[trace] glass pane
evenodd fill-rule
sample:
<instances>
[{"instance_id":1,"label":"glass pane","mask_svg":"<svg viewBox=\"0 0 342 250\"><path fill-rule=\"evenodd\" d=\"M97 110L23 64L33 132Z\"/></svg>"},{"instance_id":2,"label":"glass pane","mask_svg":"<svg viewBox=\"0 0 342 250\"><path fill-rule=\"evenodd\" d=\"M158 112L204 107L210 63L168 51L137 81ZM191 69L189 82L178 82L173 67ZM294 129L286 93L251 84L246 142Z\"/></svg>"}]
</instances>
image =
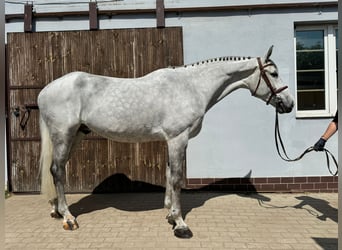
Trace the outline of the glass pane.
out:
<instances>
[{"instance_id":1,"label":"glass pane","mask_svg":"<svg viewBox=\"0 0 342 250\"><path fill-rule=\"evenodd\" d=\"M313 92L299 92L297 93L298 99L298 104L297 102L298 108L298 110L321 110L325 109L325 96L324 91L317 91Z\"/></svg>"},{"instance_id":2,"label":"glass pane","mask_svg":"<svg viewBox=\"0 0 342 250\"><path fill-rule=\"evenodd\" d=\"M296 44L297 82L297 98L298 110L314 110L325 109L325 66L324 43L324 30L308 30L306 31L296 31Z\"/></svg>"},{"instance_id":3,"label":"glass pane","mask_svg":"<svg viewBox=\"0 0 342 250\"><path fill-rule=\"evenodd\" d=\"M297 70L317 69L324 69L324 51L321 51L317 52L297 52Z\"/></svg>"},{"instance_id":4,"label":"glass pane","mask_svg":"<svg viewBox=\"0 0 342 250\"><path fill-rule=\"evenodd\" d=\"M310 90L314 89L323 91L324 93L324 71L319 71L321 72L297 72L297 89L300 90Z\"/></svg>"},{"instance_id":5,"label":"glass pane","mask_svg":"<svg viewBox=\"0 0 342 250\"><path fill-rule=\"evenodd\" d=\"M324 31L322 30L311 30L309 31L297 31L296 34L296 46L297 50L303 50L324 49Z\"/></svg>"}]
</instances>

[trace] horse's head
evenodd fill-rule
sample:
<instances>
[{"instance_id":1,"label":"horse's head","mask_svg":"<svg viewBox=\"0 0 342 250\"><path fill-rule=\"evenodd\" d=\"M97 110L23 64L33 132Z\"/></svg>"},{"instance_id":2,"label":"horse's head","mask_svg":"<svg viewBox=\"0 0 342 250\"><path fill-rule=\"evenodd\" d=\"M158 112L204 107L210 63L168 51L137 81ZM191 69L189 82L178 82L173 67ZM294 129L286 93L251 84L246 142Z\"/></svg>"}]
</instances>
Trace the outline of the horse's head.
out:
<instances>
[{"instance_id":1,"label":"horse's head","mask_svg":"<svg viewBox=\"0 0 342 250\"><path fill-rule=\"evenodd\" d=\"M252 83L253 86L250 86L251 91L253 96L255 96L263 100L268 104L270 104L276 108L279 113L287 113L291 112L294 105L294 99L287 88L287 86L283 84L282 80L280 79L277 67L274 62L270 58L272 52L273 46L271 46L263 60L262 58L257 58L258 65L258 69L256 72L257 76L257 80Z\"/></svg>"}]
</instances>

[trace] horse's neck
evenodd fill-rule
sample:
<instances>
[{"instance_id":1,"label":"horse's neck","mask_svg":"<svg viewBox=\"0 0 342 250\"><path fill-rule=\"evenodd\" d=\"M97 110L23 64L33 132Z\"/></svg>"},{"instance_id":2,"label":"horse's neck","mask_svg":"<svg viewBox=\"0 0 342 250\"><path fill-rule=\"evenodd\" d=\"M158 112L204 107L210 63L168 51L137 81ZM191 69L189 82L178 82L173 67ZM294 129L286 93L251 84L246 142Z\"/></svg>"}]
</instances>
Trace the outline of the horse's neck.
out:
<instances>
[{"instance_id":1,"label":"horse's neck","mask_svg":"<svg viewBox=\"0 0 342 250\"><path fill-rule=\"evenodd\" d=\"M251 60L237 61L226 61L211 63L206 64L208 65L202 65L199 69L198 76L199 78L195 84L200 87L198 89L204 99L203 101L207 103L206 110L208 110L215 104L221 100L226 96L235 90L241 88L249 88L249 82L253 76L256 70L257 66L256 59L249 59Z\"/></svg>"}]
</instances>

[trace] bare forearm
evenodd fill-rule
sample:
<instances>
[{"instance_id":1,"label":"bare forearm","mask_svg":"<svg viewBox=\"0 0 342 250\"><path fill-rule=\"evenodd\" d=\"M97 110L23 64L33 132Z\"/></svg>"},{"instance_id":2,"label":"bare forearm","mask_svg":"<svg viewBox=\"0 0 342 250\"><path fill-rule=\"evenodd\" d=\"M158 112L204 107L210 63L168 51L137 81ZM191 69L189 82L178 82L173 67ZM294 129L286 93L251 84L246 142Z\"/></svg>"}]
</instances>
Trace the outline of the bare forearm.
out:
<instances>
[{"instance_id":1,"label":"bare forearm","mask_svg":"<svg viewBox=\"0 0 342 250\"><path fill-rule=\"evenodd\" d=\"M330 123L327 128L323 135L322 136L323 139L328 140L337 130L337 124L334 122L330 122Z\"/></svg>"}]
</instances>

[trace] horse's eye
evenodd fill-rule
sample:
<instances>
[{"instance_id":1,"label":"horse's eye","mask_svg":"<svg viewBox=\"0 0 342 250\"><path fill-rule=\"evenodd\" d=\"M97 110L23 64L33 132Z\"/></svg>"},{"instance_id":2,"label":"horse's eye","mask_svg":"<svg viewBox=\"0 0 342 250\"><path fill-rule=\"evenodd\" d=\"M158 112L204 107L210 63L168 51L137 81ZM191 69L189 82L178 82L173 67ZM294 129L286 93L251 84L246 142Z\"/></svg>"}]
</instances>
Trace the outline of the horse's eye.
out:
<instances>
[{"instance_id":1,"label":"horse's eye","mask_svg":"<svg viewBox=\"0 0 342 250\"><path fill-rule=\"evenodd\" d=\"M278 77L278 73L276 72L274 72L270 74L272 77L277 78Z\"/></svg>"}]
</instances>

